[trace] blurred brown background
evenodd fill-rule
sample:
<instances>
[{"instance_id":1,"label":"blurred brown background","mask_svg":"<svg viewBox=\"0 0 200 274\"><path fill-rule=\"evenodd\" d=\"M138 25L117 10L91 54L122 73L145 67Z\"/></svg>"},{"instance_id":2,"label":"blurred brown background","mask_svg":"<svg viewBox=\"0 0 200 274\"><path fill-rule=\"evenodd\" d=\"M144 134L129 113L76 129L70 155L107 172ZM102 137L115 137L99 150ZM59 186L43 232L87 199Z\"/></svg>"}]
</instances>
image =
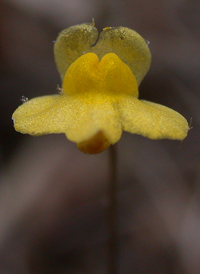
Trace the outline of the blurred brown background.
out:
<instances>
[{"instance_id":1,"label":"blurred brown background","mask_svg":"<svg viewBox=\"0 0 200 274\"><path fill-rule=\"evenodd\" d=\"M28 0L9 0L0 3L0 75L1 79L0 104L1 121L0 140L1 155L0 194L0 273L13 274L40 274L44 273L95 274L106 273L107 256L106 243L108 236L106 223L108 170L108 150L96 156L84 155L62 135L52 135L35 138L15 132L12 125L11 115L20 102L22 95L31 98L38 96L55 93L60 80L53 60L53 43L59 31L71 25L90 21L93 17L100 32L103 27L121 25L134 29L149 41L153 58L151 68L140 87L140 98L163 104L180 112L192 125L189 135L182 143L168 140L154 141L138 136L124 133L122 138L117 145L118 163L119 238L120 242L119 274L200 274L200 161L199 157L200 121L199 111L200 107L200 2L196 0L134 0Z\"/></svg>"}]
</instances>

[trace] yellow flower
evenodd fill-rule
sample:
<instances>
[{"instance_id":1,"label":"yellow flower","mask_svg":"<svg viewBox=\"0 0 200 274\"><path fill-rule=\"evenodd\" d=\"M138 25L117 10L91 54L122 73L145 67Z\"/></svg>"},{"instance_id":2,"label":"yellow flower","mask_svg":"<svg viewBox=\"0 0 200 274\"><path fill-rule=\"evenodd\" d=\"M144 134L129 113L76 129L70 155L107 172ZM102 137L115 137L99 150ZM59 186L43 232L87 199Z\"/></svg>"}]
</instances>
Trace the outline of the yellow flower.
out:
<instances>
[{"instance_id":1,"label":"yellow flower","mask_svg":"<svg viewBox=\"0 0 200 274\"><path fill-rule=\"evenodd\" d=\"M186 137L189 128L186 119L175 111L162 105L138 99L138 87L148 70L151 62L151 55L147 43L139 34L132 30L124 27L112 28L105 28L100 35L98 42L96 42L98 35L97 29L91 24L83 24L71 27L61 32L56 40L54 50L57 67L62 79L62 90L61 94L40 97L32 99L24 103L13 113L14 127L18 132L34 135L40 135L52 133L65 133L68 139L76 143L78 148L85 153L98 153L104 150L112 144L115 144L120 138L123 130L128 132L145 136L152 139L160 139L165 138L182 140Z\"/></svg>"}]
</instances>

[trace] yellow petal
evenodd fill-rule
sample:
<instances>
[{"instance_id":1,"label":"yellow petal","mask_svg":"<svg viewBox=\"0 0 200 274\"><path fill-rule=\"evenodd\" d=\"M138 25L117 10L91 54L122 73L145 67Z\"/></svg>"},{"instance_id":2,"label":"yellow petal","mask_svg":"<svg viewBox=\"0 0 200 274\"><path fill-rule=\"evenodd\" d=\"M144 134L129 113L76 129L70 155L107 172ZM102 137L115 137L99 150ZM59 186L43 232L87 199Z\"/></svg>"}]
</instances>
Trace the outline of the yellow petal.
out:
<instances>
[{"instance_id":1,"label":"yellow petal","mask_svg":"<svg viewBox=\"0 0 200 274\"><path fill-rule=\"evenodd\" d=\"M75 100L72 104L72 111L71 115L72 123L66 133L68 139L77 143L83 142L88 140L100 131L102 131L109 143L112 144L116 143L120 139L122 132L122 128L118 114L112 103L110 96L103 94L97 94L89 93L87 94L80 94L76 96L74 95Z\"/></svg>"},{"instance_id":2,"label":"yellow petal","mask_svg":"<svg viewBox=\"0 0 200 274\"><path fill-rule=\"evenodd\" d=\"M64 94L70 95L78 93L87 93L92 92L96 94L99 93L109 93L113 94L124 93L129 94L133 96L138 97L138 89L137 82L133 74L128 66L120 60L116 54L112 53L107 54L102 58L100 63L97 55L93 53L87 53L76 60L69 68L66 74L64 79L62 88Z\"/></svg>"},{"instance_id":3,"label":"yellow petal","mask_svg":"<svg viewBox=\"0 0 200 274\"><path fill-rule=\"evenodd\" d=\"M13 114L12 117L14 124L15 129L20 132L25 134L36 135L36 136L51 133L59 133L63 132L63 124L59 122L63 120L63 115L62 108L60 112L58 107L62 105L62 101L63 95L51 95L49 96L45 96L37 97L28 101L17 108Z\"/></svg>"},{"instance_id":4,"label":"yellow petal","mask_svg":"<svg viewBox=\"0 0 200 274\"><path fill-rule=\"evenodd\" d=\"M78 143L86 141L91 138L101 130L110 144L114 144L120 139L122 131L121 124L115 109L109 96L102 94L94 95L96 94L79 94L71 96L63 95L58 95L46 96L35 98L23 104L13 113L14 127L18 132L34 135L40 135L52 133L65 133L68 139L74 142Z\"/></svg>"},{"instance_id":5,"label":"yellow petal","mask_svg":"<svg viewBox=\"0 0 200 274\"><path fill-rule=\"evenodd\" d=\"M169 108L162 105L146 101L141 101L133 97L124 95L119 102L118 106L120 111L122 121L123 129L128 132L136 134L140 134L147 137L151 139L161 139L165 138L172 139L183 140L187 135L189 128L188 124L185 118L177 112Z\"/></svg>"}]
</instances>

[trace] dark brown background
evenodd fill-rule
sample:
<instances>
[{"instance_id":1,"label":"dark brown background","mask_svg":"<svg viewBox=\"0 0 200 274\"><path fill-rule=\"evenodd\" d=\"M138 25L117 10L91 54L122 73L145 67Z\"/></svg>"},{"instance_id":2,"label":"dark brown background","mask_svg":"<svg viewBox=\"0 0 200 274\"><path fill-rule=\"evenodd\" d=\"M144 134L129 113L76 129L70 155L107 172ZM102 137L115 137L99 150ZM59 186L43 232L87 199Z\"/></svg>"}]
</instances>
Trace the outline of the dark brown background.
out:
<instances>
[{"instance_id":1,"label":"dark brown background","mask_svg":"<svg viewBox=\"0 0 200 274\"><path fill-rule=\"evenodd\" d=\"M107 259L106 242L108 237L105 219L107 209L108 151L95 156L87 156L78 151L75 145L67 140L64 135L52 135L35 138L15 132L12 125L11 116L23 95L29 98L56 92L56 88L60 81L53 59L53 43L59 31L71 25L90 21L95 18L97 28L101 31L102 27L122 25L134 29L150 42L150 48L153 56L151 68L140 87L140 97L152 101L166 105L178 111L185 116L192 126L187 139L182 142L166 140L154 141L138 136L125 133L117 145L118 159L118 182L120 257L119 262L119 274L200 274L200 161L199 157L200 119L199 113L200 105L200 36L200 2L196 0L142 0L138 1L130 0L65 0L48 0L38 1L12 0L0 2L0 75L1 79L0 104L1 121L0 128L1 167L0 184L0 273L13 274L40 274L44 273L95 274L107 273L106 268Z\"/></svg>"}]
</instances>

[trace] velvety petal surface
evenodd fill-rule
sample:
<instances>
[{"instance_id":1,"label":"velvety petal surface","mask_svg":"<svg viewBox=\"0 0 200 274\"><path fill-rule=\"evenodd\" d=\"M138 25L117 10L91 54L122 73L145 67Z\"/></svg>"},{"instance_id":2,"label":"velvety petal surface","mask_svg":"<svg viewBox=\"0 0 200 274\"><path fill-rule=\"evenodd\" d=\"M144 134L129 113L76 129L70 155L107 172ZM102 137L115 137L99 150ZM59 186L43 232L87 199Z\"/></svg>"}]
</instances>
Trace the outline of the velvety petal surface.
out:
<instances>
[{"instance_id":1,"label":"velvety petal surface","mask_svg":"<svg viewBox=\"0 0 200 274\"><path fill-rule=\"evenodd\" d=\"M99 94L97 95L89 93L90 94L81 94L68 96L66 95L58 95L46 96L35 98L21 105L13 114L14 126L16 130L27 134L36 135L40 135L52 133L65 133L68 139L74 142L79 143L87 140L91 138L101 130L110 144L114 144L120 139L122 132L122 128L118 113L112 103L112 101L108 95L104 94Z\"/></svg>"},{"instance_id":2,"label":"velvety petal surface","mask_svg":"<svg viewBox=\"0 0 200 274\"><path fill-rule=\"evenodd\" d=\"M151 139L162 139L166 138L171 139L183 140L187 135L189 128L188 124L186 120L182 115L175 111L169 108L162 105L143 100L139 100L130 96L124 95L126 96L122 96L118 102L118 106L122 123L123 129L128 132L142 135Z\"/></svg>"}]
</instances>

